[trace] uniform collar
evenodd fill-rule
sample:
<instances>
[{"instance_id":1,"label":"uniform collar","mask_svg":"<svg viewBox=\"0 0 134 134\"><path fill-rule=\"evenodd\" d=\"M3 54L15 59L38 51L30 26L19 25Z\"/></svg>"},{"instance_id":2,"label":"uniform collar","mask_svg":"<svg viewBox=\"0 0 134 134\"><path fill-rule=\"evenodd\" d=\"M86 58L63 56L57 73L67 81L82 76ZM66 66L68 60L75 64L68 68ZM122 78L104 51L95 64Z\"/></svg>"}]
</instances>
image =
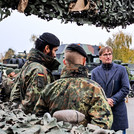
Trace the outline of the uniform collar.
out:
<instances>
[{"instance_id":1,"label":"uniform collar","mask_svg":"<svg viewBox=\"0 0 134 134\"><path fill-rule=\"evenodd\" d=\"M65 67L63 68L61 74L61 78L74 77L87 77L88 79L88 70L85 66L77 64L74 65L70 66L72 67L63 66Z\"/></svg>"},{"instance_id":2,"label":"uniform collar","mask_svg":"<svg viewBox=\"0 0 134 134\"><path fill-rule=\"evenodd\" d=\"M60 64L58 61L50 56L46 55L42 52L36 49L32 48L30 51L28 58L28 60L33 62L37 62L41 64L51 71L53 70L57 70Z\"/></svg>"}]
</instances>

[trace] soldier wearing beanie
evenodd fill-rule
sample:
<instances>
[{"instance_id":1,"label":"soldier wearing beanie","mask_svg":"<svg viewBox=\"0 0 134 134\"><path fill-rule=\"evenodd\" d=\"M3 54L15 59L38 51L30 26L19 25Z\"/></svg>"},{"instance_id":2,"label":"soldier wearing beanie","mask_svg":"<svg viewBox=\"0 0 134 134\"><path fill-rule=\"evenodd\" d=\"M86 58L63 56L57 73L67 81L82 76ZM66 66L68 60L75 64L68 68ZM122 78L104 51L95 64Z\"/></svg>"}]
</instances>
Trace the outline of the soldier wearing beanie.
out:
<instances>
[{"instance_id":1,"label":"soldier wearing beanie","mask_svg":"<svg viewBox=\"0 0 134 134\"><path fill-rule=\"evenodd\" d=\"M51 70L56 70L60 64L55 58L56 56L56 52L60 44L60 41L54 34L46 32L41 35L37 39L35 43L35 48L33 48L31 49L28 57L27 58L27 62L26 62L21 70L16 82L11 93L10 100L14 102L20 103L22 104L22 108L25 112L26 113L32 112L33 110L33 108L39 96L40 92L44 89L47 84L53 82L54 80L54 79L51 72L53 71Z\"/></svg>"},{"instance_id":2,"label":"soldier wearing beanie","mask_svg":"<svg viewBox=\"0 0 134 134\"><path fill-rule=\"evenodd\" d=\"M1 88L2 90L1 91L2 99L0 100L5 101L9 101L11 91L13 83L14 83L14 79L15 73L13 68L7 68L6 71L6 75L8 76L3 75L2 78L2 83Z\"/></svg>"},{"instance_id":3,"label":"soldier wearing beanie","mask_svg":"<svg viewBox=\"0 0 134 134\"><path fill-rule=\"evenodd\" d=\"M89 79L88 76L88 70L85 66L87 58L87 54L81 46L77 44L71 44L69 45L68 45L65 51L65 57L63 61L64 65L61 75L61 79L59 79L50 84L49 83L46 87L41 93L40 97L35 106L34 111L36 115L43 116L45 112L50 112L51 115L55 115L56 110L57 112L61 109L63 113L56 116L58 120L62 118L64 120L69 119L68 117L70 117L71 121L74 122L87 126L87 122L98 126L105 129L110 129L113 121L113 117L111 109L108 103L102 88L95 82ZM67 109L69 110L69 109L78 111L85 115L85 119L81 122L77 122L79 121L77 117L80 115L74 116L72 116L69 112L66 116L66 112L63 111Z\"/></svg>"},{"instance_id":4,"label":"soldier wearing beanie","mask_svg":"<svg viewBox=\"0 0 134 134\"><path fill-rule=\"evenodd\" d=\"M17 69L14 69L15 74L14 77L14 81L16 79L19 74L20 70L21 69L16 68Z\"/></svg>"},{"instance_id":5,"label":"soldier wearing beanie","mask_svg":"<svg viewBox=\"0 0 134 134\"><path fill-rule=\"evenodd\" d=\"M7 68L6 72L7 76L7 77L12 79L14 77L15 73L13 68Z\"/></svg>"},{"instance_id":6,"label":"soldier wearing beanie","mask_svg":"<svg viewBox=\"0 0 134 134\"><path fill-rule=\"evenodd\" d=\"M21 70L17 68L14 70L15 74L18 74L20 71Z\"/></svg>"}]
</instances>

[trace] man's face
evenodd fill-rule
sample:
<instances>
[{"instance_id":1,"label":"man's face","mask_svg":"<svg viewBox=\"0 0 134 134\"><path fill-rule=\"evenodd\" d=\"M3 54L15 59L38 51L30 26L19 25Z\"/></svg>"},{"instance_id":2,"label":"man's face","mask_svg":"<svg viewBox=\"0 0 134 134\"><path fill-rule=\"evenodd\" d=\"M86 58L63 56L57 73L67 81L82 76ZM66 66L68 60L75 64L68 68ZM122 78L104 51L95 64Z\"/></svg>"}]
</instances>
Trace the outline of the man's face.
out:
<instances>
[{"instance_id":1,"label":"man's face","mask_svg":"<svg viewBox=\"0 0 134 134\"><path fill-rule=\"evenodd\" d=\"M54 58L56 57L56 52L58 49L58 47L55 47L51 50L50 51L47 55L48 55Z\"/></svg>"},{"instance_id":2,"label":"man's face","mask_svg":"<svg viewBox=\"0 0 134 134\"><path fill-rule=\"evenodd\" d=\"M12 72L8 75L9 79L10 77L14 77L15 73L16 72Z\"/></svg>"},{"instance_id":3,"label":"man's face","mask_svg":"<svg viewBox=\"0 0 134 134\"><path fill-rule=\"evenodd\" d=\"M107 50L107 49L102 53L103 54L99 57L103 64L108 64L112 63L112 52Z\"/></svg>"}]
</instances>

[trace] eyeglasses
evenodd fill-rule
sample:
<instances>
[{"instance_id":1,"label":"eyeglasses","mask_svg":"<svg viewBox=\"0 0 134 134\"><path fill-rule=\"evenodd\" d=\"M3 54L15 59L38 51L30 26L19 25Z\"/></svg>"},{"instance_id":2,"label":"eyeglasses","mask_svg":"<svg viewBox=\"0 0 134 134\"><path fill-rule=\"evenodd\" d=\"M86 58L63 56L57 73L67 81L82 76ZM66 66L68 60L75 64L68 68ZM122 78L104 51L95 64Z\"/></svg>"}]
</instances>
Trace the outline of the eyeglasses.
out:
<instances>
[{"instance_id":1,"label":"eyeglasses","mask_svg":"<svg viewBox=\"0 0 134 134\"><path fill-rule=\"evenodd\" d=\"M107 53L109 54L104 54L101 56L107 57L112 55L112 53Z\"/></svg>"}]
</instances>

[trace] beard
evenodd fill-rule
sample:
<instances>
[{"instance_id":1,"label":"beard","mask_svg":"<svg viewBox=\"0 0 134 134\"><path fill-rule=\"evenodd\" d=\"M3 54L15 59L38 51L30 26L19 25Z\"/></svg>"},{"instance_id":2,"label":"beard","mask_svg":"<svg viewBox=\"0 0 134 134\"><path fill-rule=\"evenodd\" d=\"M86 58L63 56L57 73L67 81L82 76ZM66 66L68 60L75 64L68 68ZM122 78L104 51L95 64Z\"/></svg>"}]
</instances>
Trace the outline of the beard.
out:
<instances>
[{"instance_id":1,"label":"beard","mask_svg":"<svg viewBox=\"0 0 134 134\"><path fill-rule=\"evenodd\" d=\"M50 50L50 51L47 55L53 58L55 58L52 53L52 50Z\"/></svg>"}]
</instances>

